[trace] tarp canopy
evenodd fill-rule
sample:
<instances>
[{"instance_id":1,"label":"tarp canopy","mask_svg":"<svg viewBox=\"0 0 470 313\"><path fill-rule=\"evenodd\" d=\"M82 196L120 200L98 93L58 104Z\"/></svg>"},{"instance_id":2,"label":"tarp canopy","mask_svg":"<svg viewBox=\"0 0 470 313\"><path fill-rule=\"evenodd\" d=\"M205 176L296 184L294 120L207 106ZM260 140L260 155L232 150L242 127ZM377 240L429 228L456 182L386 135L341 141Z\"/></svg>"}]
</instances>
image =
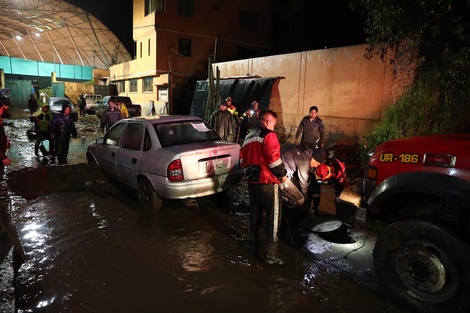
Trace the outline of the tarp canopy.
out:
<instances>
[{"instance_id":1,"label":"tarp canopy","mask_svg":"<svg viewBox=\"0 0 470 313\"><path fill-rule=\"evenodd\" d=\"M93 79L93 68L89 66L85 66L62 64L58 64L42 62L31 60L27 60L8 57L0 56L0 68L4 69L4 73L7 74L24 75L33 76L50 77L52 72L56 73L56 79L62 79L80 81L88 81Z\"/></svg>"},{"instance_id":2,"label":"tarp canopy","mask_svg":"<svg viewBox=\"0 0 470 313\"><path fill-rule=\"evenodd\" d=\"M0 55L26 60L34 60L52 64L88 66L106 70L112 65L126 62L132 59L129 53L121 42L105 25L92 15L76 6L61 0L0 0Z\"/></svg>"}]
</instances>

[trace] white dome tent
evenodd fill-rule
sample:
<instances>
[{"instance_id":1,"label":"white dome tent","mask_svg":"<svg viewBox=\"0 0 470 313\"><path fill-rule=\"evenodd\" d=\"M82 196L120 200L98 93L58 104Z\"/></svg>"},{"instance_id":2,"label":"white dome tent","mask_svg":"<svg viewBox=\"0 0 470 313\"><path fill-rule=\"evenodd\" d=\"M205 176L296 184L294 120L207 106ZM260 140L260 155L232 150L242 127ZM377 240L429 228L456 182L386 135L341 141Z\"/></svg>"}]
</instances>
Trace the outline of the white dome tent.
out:
<instances>
[{"instance_id":1,"label":"white dome tent","mask_svg":"<svg viewBox=\"0 0 470 313\"><path fill-rule=\"evenodd\" d=\"M0 0L0 56L60 64L87 66L100 69L108 69L112 65L126 62L132 59L129 53L121 42L105 25L92 15L76 6L60 0Z\"/></svg>"}]
</instances>

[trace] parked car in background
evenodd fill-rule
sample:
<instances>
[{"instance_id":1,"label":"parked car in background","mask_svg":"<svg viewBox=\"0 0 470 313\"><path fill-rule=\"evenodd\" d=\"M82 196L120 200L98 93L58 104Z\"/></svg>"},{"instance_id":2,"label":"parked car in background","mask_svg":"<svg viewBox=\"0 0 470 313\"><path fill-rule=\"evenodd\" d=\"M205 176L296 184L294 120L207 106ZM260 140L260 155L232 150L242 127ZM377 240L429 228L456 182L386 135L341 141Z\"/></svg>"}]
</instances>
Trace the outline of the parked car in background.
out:
<instances>
[{"instance_id":1,"label":"parked car in background","mask_svg":"<svg viewBox=\"0 0 470 313\"><path fill-rule=\"evenodd\" d=\"M47 103L49 104L49 109L52 114L60 113L64 104L68 104L71 108L71 114L73 117L74 121L78 121L78 113L73 111L75 110L75 106L72 101L68 98L64 97L52 97L47 99Z\"/></svg>"},{"instance_id":2,"label":"parked car in background","mask_svg":"<svg viewBox=\"0 0 470 313\"><path fill-rule=\"evenodd\" d=\"M240 165L241 157L241 150L240 145L222 140L203 119L193 116L159 116L128 118L119 121L111 127L105 135L89 145L87 149L87 159L90 164L96 163L106 176L137 191L137 196L142 206L151 210L158 210L162 205L162 199L189 199L223 192L238 184L243 176L243 170Z\"/></svg>"},{"instance_id":3,"label":"parked car in background","mask_svg":"<svg viewBox=\"0 0 470 313\"><path fill-rule=\"evenodd\" d=\"M105 96L97 106L96 109L96 117L101 118L102 113L108 108L108 104L109 100L117 101L115 100L119 97L124 104L125 104L129 114L129 117L132 117L141 116L141 105L137 104L133 104L131 98L126 96Z\"/></svg>"},{"instance_id":4,"label":"parked car in background","mask_svg":"<svg viewBox=\"0 0 470 313\"><path fill-rule=\"evenodd\" d=\"M97 107L100 102L101 104L102 96L99 94L84 94L84 98L86 103L85 110L86 113L95 113Z\"/></svg>"}]
</instances>

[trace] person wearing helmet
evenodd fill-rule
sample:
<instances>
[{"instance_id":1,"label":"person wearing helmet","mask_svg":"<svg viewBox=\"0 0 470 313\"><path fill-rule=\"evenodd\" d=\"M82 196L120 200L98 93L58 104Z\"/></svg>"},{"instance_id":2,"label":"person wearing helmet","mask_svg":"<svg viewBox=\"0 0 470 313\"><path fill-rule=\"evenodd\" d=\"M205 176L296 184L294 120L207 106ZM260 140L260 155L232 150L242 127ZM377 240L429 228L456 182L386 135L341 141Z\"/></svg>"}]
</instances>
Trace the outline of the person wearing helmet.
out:
<instances>
[{"instance_id":1,"label":"person wearing helmet","mask_svg":"<svg viewBox=\"0 0 470 313\"><path fill-rule=\"evenodd\" d=\"M259 115L261 111L259 107L259 102L255 100L251 103L251 108L245 111L240 117L238 121L239 121L239 129L237 133L237 137L242 138L244 138L246 134L248 134L256 125L258 121Z\"/></svg>"},{"instance_id":2,"label":"person wearing helmet","mask_svg":"<svg viewBox=\"0 0 470 313\"><path fill-rule=\"evenodd\" d=\"M236 107L233 103L233 99L231 97L227 97L225 100L225 102L227 106L227 110L234 116L237 121L238 119L238 112Z\"/></svg>"},{"instance_id":3,"label":"person wearing helmet","mask_svg":"<svg viewBox=\"0 0 470 313\"><path fill-rule=\"evenodd\" d=\"M315 174L317 179L323 182L334 183L336 188L335 189L336 196L340 194L343 189L347 187L348 185L345 167L345 164L339 160L335 158L330 158L320 165L315 169Z\"/></svg>"},{"instance_id":4,"label":"person wearing helmet","mask_svg":"<svg viewBox=\"0 0 470 313\"><path fill-rule=\"evenodd\" d=\"M344 188L348 186L347 176L346 175L345 164L339 160L335 158L330 158L325 161L311 171L311 177L312 175L311 183L309 186L309 191L312 195L313 207L313 211L314 215L319 215L319 208L321 197L321 184L335 184L335 195L338 196Z\"/></svg>"}]
</instances>

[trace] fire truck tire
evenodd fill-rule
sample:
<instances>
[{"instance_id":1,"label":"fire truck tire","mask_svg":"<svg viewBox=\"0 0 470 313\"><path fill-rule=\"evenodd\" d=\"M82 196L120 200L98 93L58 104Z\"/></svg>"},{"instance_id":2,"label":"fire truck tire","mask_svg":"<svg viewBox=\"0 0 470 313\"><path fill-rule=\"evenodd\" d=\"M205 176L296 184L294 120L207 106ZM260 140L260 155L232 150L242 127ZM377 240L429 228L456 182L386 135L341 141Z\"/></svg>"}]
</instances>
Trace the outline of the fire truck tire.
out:
<instances>
[{"instance_id":1,"label":"fire truck tire","mask_svg":"<svg viewBox=\"0 0 470 313\"><path fill-rule=\"evenodd\" d=\"M378 278L392 294L393 296L405 301L410 306L429 307L425 310L440 312L468 312L470 305L470 298L468 294L470 287L470 247L460 238L435 222L423 220L411 220L394 223L390 225L379 235L373 252L374 266Z\"/></svg>"}]
</instances>

